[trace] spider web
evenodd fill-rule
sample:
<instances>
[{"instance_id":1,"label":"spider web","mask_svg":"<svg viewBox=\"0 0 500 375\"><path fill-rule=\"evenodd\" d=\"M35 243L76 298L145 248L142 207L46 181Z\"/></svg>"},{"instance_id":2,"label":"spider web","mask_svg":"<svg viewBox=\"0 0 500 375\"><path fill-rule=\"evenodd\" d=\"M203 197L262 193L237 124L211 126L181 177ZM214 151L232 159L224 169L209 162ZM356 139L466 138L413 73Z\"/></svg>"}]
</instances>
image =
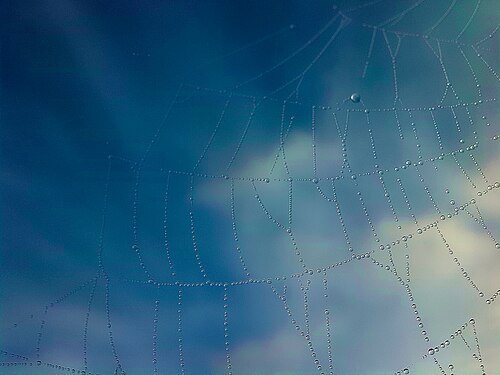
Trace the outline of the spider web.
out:
<instances>
[{"instance_id":1,"label":"spider web","mask_svg":"<svg viewBox=\"0 0 500 375\"><path fill-rule=\"evenodd\" d=\"M144 152L135 160L119 155L109 155L95 276L46 304L40 313L14 320L13 329L31 331L31 341L2 350L2 373L163 374L280 372L333 374L366 373L429 374L494 373L500 364L494 353L499 346L496 326L498 287L498 151L498 19L489 20L499 9L496 1L403 2L373 1L345 1L334 6L325 21L297 47L230 87L221 89L182 82ZM295 38L301 26L289 25L205 63L205 67L249 54L277 38ZM57 333L60 320L52 318L55 311L81 295L79 313L65 312L79 336L61 333L63 339L50 336L52 352L46 351L50 329ZM76 340L75 353L65 362L57 359L67 340ZM165 148L173 148L179 160L167 158ZM133 293L144 296L138 303L128 297ZM138 347L148 347L148 359Z\"/></svg>"}]
</instances>

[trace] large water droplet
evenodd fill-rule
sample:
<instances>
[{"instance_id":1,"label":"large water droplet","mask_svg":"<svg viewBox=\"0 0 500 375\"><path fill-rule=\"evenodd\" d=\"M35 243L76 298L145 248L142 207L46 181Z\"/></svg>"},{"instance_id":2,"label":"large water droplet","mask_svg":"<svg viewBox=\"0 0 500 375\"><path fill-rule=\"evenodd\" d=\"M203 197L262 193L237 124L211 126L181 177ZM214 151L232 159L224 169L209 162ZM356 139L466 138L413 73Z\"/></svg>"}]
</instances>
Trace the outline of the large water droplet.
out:
<instances>
[{"instance_id":1,"label":"large water droplet","mask_svg":"<svg viewBox=\"0 0 500 375\"><path fill-rule=\"evenodd\" d=\"M354 93L350 96L350 100L355 103L359 103L361 99L361 97L358 93Z\"/></svg>"}]
</instances>

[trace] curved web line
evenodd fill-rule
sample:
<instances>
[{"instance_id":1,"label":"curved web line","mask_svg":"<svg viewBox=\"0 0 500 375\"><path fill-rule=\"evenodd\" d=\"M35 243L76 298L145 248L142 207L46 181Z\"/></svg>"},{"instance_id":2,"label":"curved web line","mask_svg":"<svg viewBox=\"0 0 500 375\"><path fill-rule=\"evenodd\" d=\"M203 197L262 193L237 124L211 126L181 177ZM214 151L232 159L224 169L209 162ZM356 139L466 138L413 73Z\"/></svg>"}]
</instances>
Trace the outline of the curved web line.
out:
<instances>
[{"instance_id":1,"label":"curved web line","mask_svg":"<svg viewBox=\"0 0 500 375\"><path fill-rule=\"evenodd\" d=\"M236 85L233 90L240 88L247 84L255 81L272 72L281 66L285 64L299 54L307 48L327 30L337 20L340 15L337 13L315 34L304 44L282 60L277 63L265 71L254 76Z\"/></svg>"},{"instance_id":2,"label":"curved web line","mask_svg":"<svg viewBox=\"0 0 500 375\"><path fill-rule=\"evenodd\" d=\"M446 10L436 22L435 24L434 24L423 33L427 35L428 35L434 31L448 16L456 4L457 2L457 0L452 0L449 6Z\"/></svg>"},{"instance_id":3,"label":"curved web line","mask_svg":"<svg viewBox=\"0 0 500 375\"><path fill-rule=\"evenodd\" d=\"M396 24L402 20L406 15L414 9L421 5L425 0L418 0L411 6L401 12L390 18L378 24L379 28L387 26L392 26Z\"/></svg>"},{"instance_id":4,"label":"curved web line","mask_svg":"<svg viewBox=\"0 0 500 375\"><path fill-rule=\"evenodd\" d=\"M458 41L470 26L475 16L476 15L481 3L481 0L477 0L475 7L472 13L467 22L463 28L457 36L456 39Z\"/></svg>"}]
</instances>

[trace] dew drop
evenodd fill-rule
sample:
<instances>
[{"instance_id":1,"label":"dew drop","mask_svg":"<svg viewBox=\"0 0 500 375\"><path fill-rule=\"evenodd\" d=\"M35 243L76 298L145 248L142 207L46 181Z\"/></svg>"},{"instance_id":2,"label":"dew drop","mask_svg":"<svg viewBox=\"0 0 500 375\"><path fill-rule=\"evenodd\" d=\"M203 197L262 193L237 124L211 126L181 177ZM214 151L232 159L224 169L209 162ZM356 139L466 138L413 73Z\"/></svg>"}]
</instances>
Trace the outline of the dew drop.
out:
<instances>
[{"instance_id":1,"label":"dew drop","mask_svg":"<svg viewBox=\"0 0 500 375\"><path fill-rule=\"evenodd\" d=\"M354 103L359 103L361 99L361 97L358 93L354 93L350 96L350 100Z\"/></svg>"}]
</instances>

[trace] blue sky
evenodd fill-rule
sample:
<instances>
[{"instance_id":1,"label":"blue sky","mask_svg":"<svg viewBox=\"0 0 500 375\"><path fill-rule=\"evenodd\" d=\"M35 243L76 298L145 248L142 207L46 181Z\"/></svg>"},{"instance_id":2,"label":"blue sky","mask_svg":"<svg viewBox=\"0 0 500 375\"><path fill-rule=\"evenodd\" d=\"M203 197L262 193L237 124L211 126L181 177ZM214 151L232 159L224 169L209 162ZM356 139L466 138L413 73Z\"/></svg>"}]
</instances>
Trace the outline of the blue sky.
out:
<instances>
[{"instance_id":1,"label":"blue sky","mask_svg":"<svg viewBox=\"0 0 500 375\"><path fill-rule=\"evenodd\" d=\"M493 373L500 368L498 330L498 248L499 235L498 165L499 13L496 1L326 1L227 2L223 1L50 1L8 2L2 17L2 129L2 215L0 359L5 374L57 374L69 369L111 375L117 367L128 374L224 374L378 374L409 370L411 374L451 373L451 364L457 373ZM442 344L446 347L430 356L427 350ZM179 335L179 291L182 295L181 326ZM354 93L361 95L359 103L348 98Z\"/></svg>"}]
</instances>

